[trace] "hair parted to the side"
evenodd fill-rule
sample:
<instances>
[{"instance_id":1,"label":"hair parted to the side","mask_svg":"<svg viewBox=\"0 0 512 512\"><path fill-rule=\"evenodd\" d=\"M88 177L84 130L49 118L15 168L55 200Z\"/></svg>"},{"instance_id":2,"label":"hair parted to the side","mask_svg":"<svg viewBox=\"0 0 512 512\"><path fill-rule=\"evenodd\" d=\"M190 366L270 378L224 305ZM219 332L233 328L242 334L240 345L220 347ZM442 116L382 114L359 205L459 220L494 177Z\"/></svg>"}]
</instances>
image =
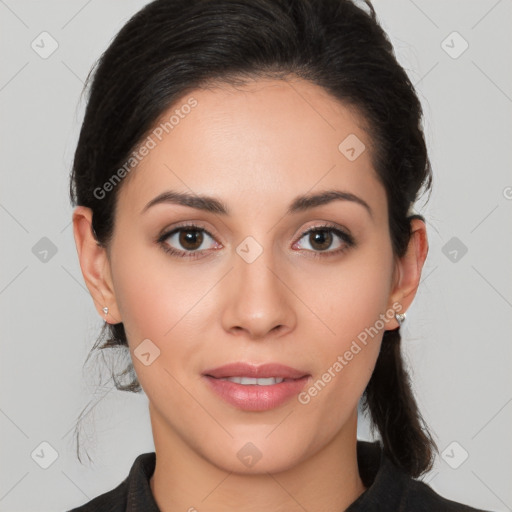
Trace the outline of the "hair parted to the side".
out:
<instances>
[{"instance_id":1,"label":"hair parted to the side","mask_svg":"<svg viewBox=\"0 0 512 512\"><path fill-rule=\"evenodd\" d=\"M341 102L356 109L364 121L371 140L371 152L374 168L387 193L390 234L395 257L404 256L411 234L409 210L423 190L431 189L432 175L422 128L422 108L411 82L395 57L392 45L380 25L369 0L360 7L350 0L155 0L134 15L118 34L102 56L86 82L90 86L86 111L75 154L70 183L71 203L92 208L93 228L98 243L108 248L114 228L115 206L122 182L102 198L95 193L126 161L133 150L154 127L157 121L166 110L195 89L218 83L240 84L258 78L301 78L320 86ZM435 445L419 412L402 359L400 331L385 331L375 369L363 396L363 404L380 435L385 455L414 478L431 468ZM126 356L129 352L123 323L114 325L106 324L92 350L119 349ZM141 389L130 360L119 373L112 367L112 376L117 389L136 392Z\"/></svg>"}]
</instances>

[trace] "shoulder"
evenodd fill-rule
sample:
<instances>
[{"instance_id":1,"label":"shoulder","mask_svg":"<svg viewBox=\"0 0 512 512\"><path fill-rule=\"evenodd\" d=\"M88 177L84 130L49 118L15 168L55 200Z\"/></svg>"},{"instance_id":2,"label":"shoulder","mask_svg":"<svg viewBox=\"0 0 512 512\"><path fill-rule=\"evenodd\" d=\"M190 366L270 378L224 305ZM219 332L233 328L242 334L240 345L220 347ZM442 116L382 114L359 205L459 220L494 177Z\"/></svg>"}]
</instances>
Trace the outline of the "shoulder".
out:
<instances>
[{"instance_id":1,"label":"shoulder","mask_svg":"<svg viewBox=\"0 0 512 512\"><path fill-rule=\"evenodd\" d=\"M423 482L409 478L408 479L405 486L405 491L403 497L403 510L408 510L416 512L428 512L432 511L441 512L490 512L479 509L473 508L467 505L457 502L449 500L436 493L433 489Z\"/></svg>"},{"instance_id":2,"label":"shoulder","mask_svg":"<svg viewBox=\"0 0 512 512\"><path fill-rule=\"evenodd\" d=\"M396 465L384 454L379 442L370 443L363 441L358 441L357 448L359 469L362 481L367 489L349 508L348 512L433 512L490 512L473 508L467 505L450 500L440 495L424 482L413 478L403 470Z\"/></svg>"}]
</instances>

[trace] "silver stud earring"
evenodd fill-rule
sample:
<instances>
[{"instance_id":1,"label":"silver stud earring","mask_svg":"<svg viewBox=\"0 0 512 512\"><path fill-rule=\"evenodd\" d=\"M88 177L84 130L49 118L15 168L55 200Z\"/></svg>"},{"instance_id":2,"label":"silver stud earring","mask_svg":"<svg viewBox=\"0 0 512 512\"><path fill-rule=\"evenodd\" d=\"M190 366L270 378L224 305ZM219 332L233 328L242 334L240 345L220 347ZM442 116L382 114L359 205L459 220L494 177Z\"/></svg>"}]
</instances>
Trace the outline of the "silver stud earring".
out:
<instances>
[{"instance_id":1,"label":"silver stud earring","mask_svg":"<svg viewBox=\"0 0 512 512\"><path fill-rule=\"evenodd\" d=\"M402 324L404 322L406 318L406 314L405 313L401 314L402 313L396 313L395 316L395 318L399 325L400 328Z\"/></svg>"},{"instance_id":2,"label":"silver stud earring","mask_svg":"<svg viewBox=\"0 0 512 512\"><path fill-rule=\"evenodd\" d=\"M106 317L108 313L109 309L106 305L105 307L102 308L102 310L105 316Z\"/></svg>"}]
</instances>

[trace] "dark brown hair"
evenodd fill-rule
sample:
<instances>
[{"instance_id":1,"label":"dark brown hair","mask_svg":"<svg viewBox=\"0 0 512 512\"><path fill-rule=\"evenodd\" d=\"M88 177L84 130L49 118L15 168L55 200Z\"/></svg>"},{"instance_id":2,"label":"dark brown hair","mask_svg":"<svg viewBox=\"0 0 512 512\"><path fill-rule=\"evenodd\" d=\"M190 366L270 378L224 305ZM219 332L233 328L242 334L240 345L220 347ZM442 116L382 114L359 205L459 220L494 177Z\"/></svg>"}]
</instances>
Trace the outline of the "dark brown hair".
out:
<instances>
[{"instance_id":1,"label":"dark brown hair","mask_svg":"<svg viewBox=\"0 0 512 512\"><path fill-rule=\"evenodd\" d=\"M387 193L390 234L395 257L404 256L411 234L409 208L420 195L420 189L430 189L432 178L422 127L422 108L409 78L397 61L391 44L378 22L372 5L368 0L360 7L350 0L157 0L150 3L129 20L112 42L88 77L89 91L88 102L71 173L70 191L72 204L90 207L93 212L93 229L98 243L107 248L113 232L115 205L122 183L100 197L97 190L115 174L165 111L188 92L215 83L243 83L249 79L299 77L320 86L341 102L356 109L364 120L372 142L371 151L374 167ZM363 395L363 404L381 437L384 452L395 463L414 478L431 468L435 445L418 410L401 356L400 331L385 331L375 370ZM105 324L100 337L91 351L117 348L129 355L125 330L121 322L115 325ZM111 369L116 389L137 392L141 389L130 359L126 357L126 366L119 372Z\"/></svg>"}]
</instances>

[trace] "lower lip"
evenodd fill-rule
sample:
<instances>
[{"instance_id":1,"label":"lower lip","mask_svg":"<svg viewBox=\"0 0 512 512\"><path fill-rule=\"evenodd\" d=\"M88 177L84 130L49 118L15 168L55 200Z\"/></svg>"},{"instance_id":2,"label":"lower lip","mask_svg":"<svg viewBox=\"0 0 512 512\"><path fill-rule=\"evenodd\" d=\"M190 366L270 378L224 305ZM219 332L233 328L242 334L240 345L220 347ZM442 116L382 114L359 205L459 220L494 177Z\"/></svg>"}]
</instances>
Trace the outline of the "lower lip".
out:
<instances>
[{"instance_id":1,"label":"lower lip","mask_svg":"<svg viewBox=\"0 0 512 512\"><path fill-rule=\"evenodd\" d=\"M227 380L219 379L208 376L203 376L206 380L213 391L219 395L222 399L240 409L247 411L263 411L276 408L283 404L292 397L299 394L304 387L308 379L308 376L297 379L266 386L256 385L244 385L235 383Z\"/></svg>"}]
</instances>

